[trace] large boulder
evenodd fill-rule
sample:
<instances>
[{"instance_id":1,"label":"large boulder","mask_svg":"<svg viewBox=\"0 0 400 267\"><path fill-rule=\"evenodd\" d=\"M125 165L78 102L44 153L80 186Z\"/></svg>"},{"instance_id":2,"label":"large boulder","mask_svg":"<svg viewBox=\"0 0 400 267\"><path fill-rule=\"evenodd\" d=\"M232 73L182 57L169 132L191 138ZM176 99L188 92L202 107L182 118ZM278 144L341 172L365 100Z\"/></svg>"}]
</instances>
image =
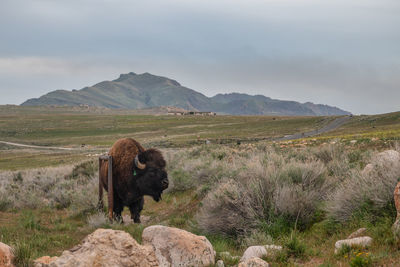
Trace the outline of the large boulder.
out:
<instances>
[{"instance_id":1,"label":"large boulder","mask_svg":"<svg viewBox=\"0 0 400 267\"><path fill-rule=\"evenodd\" d=\"M11 247L1 242L0 243L0 266L3 267L12 267L14 266L12 262L14 258L13 252Z\"/></svg>"},{"instance_id":2,"label":"large boulder","mask_svg":"<svg viewBox=\"0 0 400 267\"><path fill-rule=\"evenodd\" d=\"M126 232L109 229L97 229L96 231L86 237L81 244L67 251L64 251L60 257L48 265L51 267L64 266L85 267L89 266L104 267L124 266L153 267L159 266L158 262L153 249L151 246L141 246Z\"/></svg>"},{"instance_id":3,"label":"large boulder","mask_svg":"<svg viewBox=\"0 0 400 267\"><path fill-rule=\"evenodd\" d=\"M145 228L142 235L142 241L144 245L150 245L154 248L156 256L159 262L159 266L163 267L166 266L209 266L215 264L215 252L210 242L203 236L198 236L184 230L158 225Z\"/></svg>"},{"instance_id":4,"label":"large boulder","mask_svg":"<svg viewBox=\"0 0 400 267\"><path fill-rule=\"evenodd\" d=\"M394 223L392 228L394 236L395 236L396 240L400 240L400 181L395 188L394 193L394 199L397 212L397 217L395 223Z\"/></svg>"},{"instance_id":5,"label":"large boulder","mask_svg":"<svg viewBox=\"0 0 400 267\"><path fill-rule=\"evenodd\" d=\"M340 240L335 243L335 254L339 252L341 248L345 246L354 247L360 247L364 248L370 246L373 240L372 238L367 236L362 236L364 237L358 237L350 239Z\"/></svg>"},{"instance_id":6,"label":"large boulder","mask_svg":"<svg viewBox=\"0 0 400 267\"><path fill-rule=\"evenodd\" d=\"M251 258L239 263L238 266L239 267L269 267L269 264L265 261L259 258L255 257Z\"/></svg>"}]
</instances>

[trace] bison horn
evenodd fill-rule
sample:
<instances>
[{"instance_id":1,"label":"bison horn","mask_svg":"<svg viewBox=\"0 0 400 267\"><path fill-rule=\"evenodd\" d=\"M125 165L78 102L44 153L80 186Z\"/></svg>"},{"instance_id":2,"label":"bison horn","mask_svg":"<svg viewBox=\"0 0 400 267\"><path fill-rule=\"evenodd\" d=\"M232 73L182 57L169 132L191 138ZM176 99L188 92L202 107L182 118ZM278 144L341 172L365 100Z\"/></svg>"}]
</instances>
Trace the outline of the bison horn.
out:
<instances>
[{"instance_id":1,"label":"bison horn","mask_svg":"<svg viewBox=\"0 0 400 267\"><path fill-rule=\"evenodd\" d=\"M138 169L142 169L142 170L146 168L146 164L141 163L138 157L138 155L136 155L135 160L135 165Z\"/></svg>"}]
</instances>

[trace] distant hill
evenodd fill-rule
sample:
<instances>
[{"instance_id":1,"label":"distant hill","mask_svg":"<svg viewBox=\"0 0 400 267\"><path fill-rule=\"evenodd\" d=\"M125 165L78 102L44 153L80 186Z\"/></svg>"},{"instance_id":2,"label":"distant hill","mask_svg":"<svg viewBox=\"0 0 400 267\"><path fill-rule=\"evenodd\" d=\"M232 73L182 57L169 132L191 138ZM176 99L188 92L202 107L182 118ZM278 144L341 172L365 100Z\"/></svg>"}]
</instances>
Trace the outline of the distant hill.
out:
<instances>
[{"instance_id":1,"label":"distant hill","mask_svg":"<svg viewBox=\"0 0 400 267\"><path fill-rule=\"evenodd\" d=\"M228 94L219 94L210 98L196 91L181 85L176 81L168 78L154 75L149 73L137 74L132 72L127 74L121 74L118 79L111 81L104 81L89 87L71 91L63 90L56 90L37 98L30 99L21 104L25 106L58 105L76 106L85 105L117 109L142 109L163 106L173 106L187 110L208 111L212 111L226 114L241 115L315 115L319 116L326 115L345 115L350 113L335 107L310 103L303 104L298 102L277 100L261 95L257 95L253 96L245 94L234 93Z\"/></svg>"}]
</instances>

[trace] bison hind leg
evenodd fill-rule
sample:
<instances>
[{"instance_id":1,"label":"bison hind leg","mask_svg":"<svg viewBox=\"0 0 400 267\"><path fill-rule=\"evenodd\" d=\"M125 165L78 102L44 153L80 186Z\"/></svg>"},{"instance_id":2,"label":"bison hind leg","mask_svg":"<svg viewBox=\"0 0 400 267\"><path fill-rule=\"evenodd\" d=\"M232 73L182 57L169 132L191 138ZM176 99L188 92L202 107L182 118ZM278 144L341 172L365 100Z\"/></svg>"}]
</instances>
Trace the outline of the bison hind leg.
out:
<instances>
[{"instance_id":1,"label":"bison hind leg","mask_svg":"<svg viewBox=\"0 0 400 267\"><path fill-rule=\"evenodd\" d=\"M132 203L129 207L131 215L132 220L136 223L140 223L140 212L142 211L144 203L144 200L143 195L140 199Z\"/></svg>"}]
</instances>

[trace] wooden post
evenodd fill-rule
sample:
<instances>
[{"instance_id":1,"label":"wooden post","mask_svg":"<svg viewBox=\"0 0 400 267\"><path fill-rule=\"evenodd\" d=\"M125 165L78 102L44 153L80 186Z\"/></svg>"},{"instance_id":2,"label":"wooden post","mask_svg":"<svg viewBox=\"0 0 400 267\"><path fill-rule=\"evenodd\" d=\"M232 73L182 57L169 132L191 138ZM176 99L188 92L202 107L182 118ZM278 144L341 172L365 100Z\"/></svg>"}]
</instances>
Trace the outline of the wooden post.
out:
<instances>
[{"instance_id":1,"label":"wooden post","mask_svg":"<svg viewBox=\"0 0 400 267\"><path fill-rule=\"evenodd\" d=\"M112 167L112 158L110 155L108 158L108 205L109 219L112 220L113 218L113 186Z\"/></svg>"},{"instance_id":2,"label":"wooden post","mask_svg":"<svg viewBox=\"0 0 400 267\"><path fill-rule=\"evenodd\" d=\"M100 199L102 199L103 194L103 190L101 182L101 166L103 162L104 161L108 161L107 183L108 207L108 216L110 220L113 220L113 187L112 166L112 156L104 155L99 157L99 206L100 204Z\"/></svg>"},{"instance_id":3,"label":"wooden post","mask_svg":"<svg viewBox=\"0 0 400 267\"><path fill-rule=\"evenodd\" d=\"M99 158L99 173L98 171L99 175L99 191L98 206L98 210L101 211L102 211L104 207L103 200L103 187L101 181L101 170L102 160L100 156Z\"/></svg>"}]
</instances>

